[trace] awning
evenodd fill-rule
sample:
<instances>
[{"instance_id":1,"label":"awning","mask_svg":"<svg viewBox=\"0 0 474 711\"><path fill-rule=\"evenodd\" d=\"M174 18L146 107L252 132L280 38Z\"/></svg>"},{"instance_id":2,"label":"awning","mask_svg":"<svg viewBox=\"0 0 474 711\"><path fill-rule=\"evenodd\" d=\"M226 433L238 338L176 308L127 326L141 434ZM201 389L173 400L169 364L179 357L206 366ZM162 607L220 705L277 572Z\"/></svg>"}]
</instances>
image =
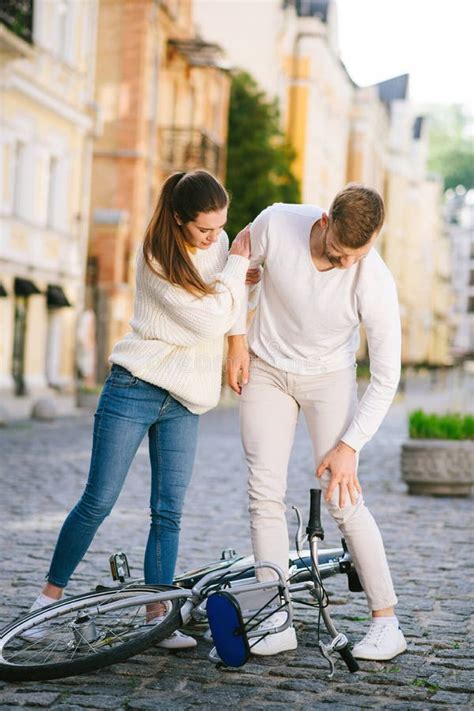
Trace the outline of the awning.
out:
<instances>
[{"instance_id":1,"label":"awning","mask_svg":"<svg viewBox=\"0 0 474 711\"><path fill-rule=\"evenodd\" d=\"M61 286L48 284L47 291L47 304L48 308L52 308L71 307L71 304L67 298Z\"/></svg>"},{"instance_id":2,"label":"awning","mask_svg":"<svg viewBox=\"0 0 474 711\"><path fill-rule=\"evenodd\" d=\"M7 292L4 287L2 283L0 281L0 297L6 297L8 296Z\"/></svg>"},{"instance_id":3,"label":"awning","mask_svg":"<svg viewBox=\"0 0 474 711\"><path fill-rule=\"evenodd\" d=\"M40 294L41 292L33 282L29 280L20 278L15 278L14 289L15 295L20 296L26 296L26 297L37 294Z\"/></svg>"}]
</instances>

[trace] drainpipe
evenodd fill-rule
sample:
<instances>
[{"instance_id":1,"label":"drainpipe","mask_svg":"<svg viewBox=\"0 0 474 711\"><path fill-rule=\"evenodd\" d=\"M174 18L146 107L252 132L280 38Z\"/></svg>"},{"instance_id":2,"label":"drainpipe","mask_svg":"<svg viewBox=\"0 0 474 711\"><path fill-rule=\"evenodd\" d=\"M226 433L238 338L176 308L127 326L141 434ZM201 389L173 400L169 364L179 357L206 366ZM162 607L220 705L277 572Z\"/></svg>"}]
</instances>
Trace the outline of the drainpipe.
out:
<instances>
[{"instance_id":1,"label":"drainpipe","mask_svg":"<svg viewBox=\"0 0 474 711\"><path fill-rule=\"evenodd\" d=\"M81 287L77 296L74 331L75 355L78 351L77 337L80 314L85 310L85 299L87 268L91 223L90 217L91 199L91 186L94 145L95 138L99 136L101 129L99 108L95 100L96 73L97 43L99 16L98 1L91 4L92 10L89 24L92 35L89 46L93 47L92 60L88 81L87 92L88 115L93 121L92 127L86 131L83 138L81 187L82 195L77 231L81 252L80 258L81 280ZM77 372L77 362L75 356L73 380L75 391L78 387Z\"/></svg>"},{"instance_id":2,"label":"drainpipe","mask_svg":"<svg viewBox=\"0 0 474 711\"><path fill-rule=\"evenodd\" d=\"M85 133L83 141L82 170L82 199L80 209L80 220L78 228L79 239L82 250L81 259L81 267L82 289L78 298L77 309L78 315L85 307L85 280L87 265L90 231L91 183L94 141L100 134L100 123L99 108L95 101L96 71L97 42L99 15L98 5L95 1L92 5L92 16L90 20L90 27L93 34L90 44L94 49L92 53L92 64L89 76L87 91L88 115L93 121L93 127Z\"/></svg>"},{"instance_id":3,"label":"drainpipe","mask_svg":"<svg viewBox=\"0 0 474 711\"><path fill-rule=\"evenodd\" d=\"M292 58L292 72L290 78L290 88L296 85L298 78L298 70L299 48L300 41L304 38L310 37L318 39L326 38L326 32L298 32L294 40ZM295 92L294 101L290 101L288 116L288 135L291 141L292 140L294 131L294 124L297 113L296 108L296 99L297 95Z\"/></svg>"},{"instance_id":4,"label":"drainpipe","mask_svg":"<svg viewBox=\"0 0 474 711\"><path fill-rule=\"evenodd\" d=\"M157 139L158 127L158 107L159 87L160 65L160 34L158 28L158 12L162 4L162 0L153 0L150 16L150 24L153 32L152 49L153 54L149 96L151 103L148 142L147 173L146 184L146 222L150 217L153 209L155 196L153 186L157 163L158 143Z\"/></svg>"}]
</instances>

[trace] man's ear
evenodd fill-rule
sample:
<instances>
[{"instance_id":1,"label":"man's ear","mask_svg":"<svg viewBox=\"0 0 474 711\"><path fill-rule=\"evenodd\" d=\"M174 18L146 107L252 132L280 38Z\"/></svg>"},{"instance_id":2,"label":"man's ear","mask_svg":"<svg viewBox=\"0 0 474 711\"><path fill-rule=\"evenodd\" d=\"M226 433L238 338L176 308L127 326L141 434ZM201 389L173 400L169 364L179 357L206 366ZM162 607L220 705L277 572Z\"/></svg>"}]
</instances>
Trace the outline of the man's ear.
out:
<instances>
[{"instance_id":1,"label":"man's ear","mask_svg":"<svg viewBox=\"0 0 474 711\"><path fill-rule=\"evenodd\" d=\"M325 228L327 227L329 219L327 213L323 211L323 212L320 218L320 222L322 227Z\"/></svg>"}]
</instances>

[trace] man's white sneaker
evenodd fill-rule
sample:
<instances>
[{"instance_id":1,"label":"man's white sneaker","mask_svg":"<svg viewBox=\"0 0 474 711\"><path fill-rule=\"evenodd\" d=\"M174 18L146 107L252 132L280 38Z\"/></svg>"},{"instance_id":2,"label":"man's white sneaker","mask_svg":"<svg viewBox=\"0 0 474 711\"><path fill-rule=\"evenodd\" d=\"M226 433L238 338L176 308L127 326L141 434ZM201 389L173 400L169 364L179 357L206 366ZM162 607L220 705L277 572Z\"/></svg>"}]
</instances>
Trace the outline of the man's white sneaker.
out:
<instances>
[{"instance_id":1,"label":"man's white sneaker","mask_svg":"<svg viewBox=\"0 0 474 711\"><path fill-rule=\"evenodd\" d=\"M156 646L166 649L185 649L197 647L197 641L192 637L184 634L176 629L170 636L159 642L158 642ZM146 625L161 623L165 616L166 615L160 615L148 621Z\"/></svg>"},{"instance_id":2,"label":"man's white sneaker","mask_svg":"<svg viewBox=\"0 0 474 711\"><path fill-rule=\"evenodd\" d=\"M249 642L252 654L264 656L277 654L286 651L295 650L297 647L297 640L294 627L291 626L279 633L268 634L257 642L252 641L259 638L250 638ZM287 615L285 611L275 613L261 624L257 629L263 633L280 626L285 622Z\"/></svg>"},{"instance_id":3,"label":"man's white sneaker","mask_svg":"<svg viewBox=\"0 0 474 711\"><path fill-rule=\"evenodd\" d=\"M388 661L405 651L407 647L406 641L403 634L397 624L390 623L372 622L367 633L362 640L355 645L352 651L353 658L376 661Z\"/></svg>"}]
</instances>

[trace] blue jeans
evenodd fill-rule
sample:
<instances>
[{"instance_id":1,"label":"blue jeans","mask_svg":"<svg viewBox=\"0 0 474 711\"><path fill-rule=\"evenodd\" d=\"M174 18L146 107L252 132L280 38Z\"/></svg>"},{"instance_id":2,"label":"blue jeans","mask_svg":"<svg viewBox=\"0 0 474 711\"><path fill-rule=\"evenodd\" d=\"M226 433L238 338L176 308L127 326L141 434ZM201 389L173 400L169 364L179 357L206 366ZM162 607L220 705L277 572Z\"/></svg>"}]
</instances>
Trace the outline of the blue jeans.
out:
<instances>
[{"instance_id":1,"label":"blue jeans","mask_svg":"<svg viewBox=\"0 0 474 711\"><path fill-rule=\"evenodd\" d=\"M181 514L186 490L190 480L195 456L199 418L176 400L165 390L141 380L120 366L114 365L105 383L96 412L91 460L88 481L83 495L66 519L61 529L47 577L47 581L59 587L65 587L77 566L87 551L100 524L110 513L120 493L133 459L146 433L148 433L151 468L151 523L144 561L145 581L150 584L171 584L173 580L178 548Z\"/></svg>"}]
</instances>

